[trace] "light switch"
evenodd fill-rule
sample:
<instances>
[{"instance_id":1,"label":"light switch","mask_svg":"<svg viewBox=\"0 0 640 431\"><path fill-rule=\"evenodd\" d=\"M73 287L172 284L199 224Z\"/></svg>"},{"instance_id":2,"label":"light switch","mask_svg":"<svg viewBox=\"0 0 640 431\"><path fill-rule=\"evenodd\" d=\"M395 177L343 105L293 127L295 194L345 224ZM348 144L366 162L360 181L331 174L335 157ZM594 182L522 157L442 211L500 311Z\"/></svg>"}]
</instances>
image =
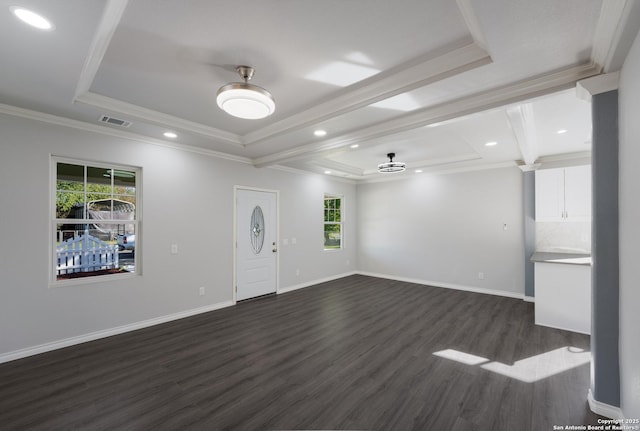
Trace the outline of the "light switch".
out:
<instances>
[{"instance_id":1,"label":"light switch","mask_svg":"<svg viewBox=\"0 0 640 431\"><path fill-rule=\"evenodd\" d=\"M298 242L297 241L295 237L292 237L291 240L291 244L294 245Z\"/></svg>"},{"instance_id":2,"label":"light switch","mask_svg":"<svg viewBox=\"0 0 640 431\"><path fill-rule=\"evenodd\" d=\"M288 245L289 242L287 238L283 238L285 239L282 239L282 243L284 246Z\"/></svg>"},{"instance_id":3,"label":"light switch","mask_svg":"<svg viewBox=\"0 0 640 431\"><path fill-rule=\"evenodd\" d=\"M178 254L178 244L171 244L170 251L171 249L171 254Z\"/></svg>"}]
</instances>

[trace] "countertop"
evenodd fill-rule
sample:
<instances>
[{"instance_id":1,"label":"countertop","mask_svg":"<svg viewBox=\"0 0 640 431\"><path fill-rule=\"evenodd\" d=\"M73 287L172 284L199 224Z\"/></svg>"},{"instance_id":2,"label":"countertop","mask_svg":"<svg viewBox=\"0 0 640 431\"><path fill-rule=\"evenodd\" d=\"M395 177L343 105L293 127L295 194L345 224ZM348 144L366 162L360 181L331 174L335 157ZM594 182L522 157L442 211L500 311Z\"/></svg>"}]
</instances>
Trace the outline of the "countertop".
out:
<instances>
[{"instance_id":1,"label":"countertop","mask_svg":"<svg viewBox=\"0 0 640 431\"><path fill-rule=\"evenodd\" d=\"M592 263L591 254L569 253L538 252L535 252L530 259L533 262L556 263L563 264L586 265L590 266Z\"/></svg>"}]
</instances>

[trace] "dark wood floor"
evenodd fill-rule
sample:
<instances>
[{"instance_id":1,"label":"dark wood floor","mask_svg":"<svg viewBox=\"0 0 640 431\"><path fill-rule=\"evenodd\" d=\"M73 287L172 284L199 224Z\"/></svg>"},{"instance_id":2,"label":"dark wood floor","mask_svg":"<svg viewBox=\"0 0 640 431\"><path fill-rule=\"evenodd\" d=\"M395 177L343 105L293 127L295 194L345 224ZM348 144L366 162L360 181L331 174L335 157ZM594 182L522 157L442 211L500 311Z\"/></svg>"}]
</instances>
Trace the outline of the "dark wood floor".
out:
<instances>
[{"instance_id":1,"label":"dark wood floor","mask_svg":"<svg viewBox=\"0 0 640 431\"><path fill-rule=\"evenodd\" d=\"M531 383L432 354L448 348L507 364L567 346L589 349L588 336L533 325L533 305L519 300L358 276L354 276L281 295L262 298L213 312L0 365L0 430L300 430L304 429L541 431L552 430L554 425L597 424L597 416L589 412L586 400L589 383L589 363Z\"/></svg>"}]
</instances>

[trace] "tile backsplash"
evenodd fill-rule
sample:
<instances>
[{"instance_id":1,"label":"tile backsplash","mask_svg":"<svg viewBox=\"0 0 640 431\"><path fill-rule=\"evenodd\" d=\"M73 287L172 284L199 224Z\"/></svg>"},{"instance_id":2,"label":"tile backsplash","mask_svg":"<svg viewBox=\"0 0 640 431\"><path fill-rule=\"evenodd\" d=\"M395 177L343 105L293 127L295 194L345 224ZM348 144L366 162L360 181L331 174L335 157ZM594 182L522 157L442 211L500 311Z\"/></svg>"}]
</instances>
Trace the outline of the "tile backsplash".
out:
<instances>
[{"instance_id":1,"label":"tile backsplash","mask_svg":"<svg viewBox=\"0 0 640 431\"><path fill-rule=\"evenodd\" d=\"M549 252L591 253L591 222L536 222L536 251Z\"/></svg>"}]
</instances>

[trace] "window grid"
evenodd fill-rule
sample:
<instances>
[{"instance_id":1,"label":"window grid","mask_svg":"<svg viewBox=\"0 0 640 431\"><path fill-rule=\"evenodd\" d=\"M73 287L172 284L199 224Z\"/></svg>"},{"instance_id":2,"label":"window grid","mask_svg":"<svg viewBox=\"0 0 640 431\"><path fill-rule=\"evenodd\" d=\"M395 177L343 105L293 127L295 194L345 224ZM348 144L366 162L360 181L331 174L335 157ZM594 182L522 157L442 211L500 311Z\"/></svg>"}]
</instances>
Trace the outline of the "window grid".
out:
<instances>
[{"instance_id":1,"label":"window grid","mask_svg":"<svg viewBox=\"0 0 640 431\"><path fill-rule=\"evenodd\" d=\"M343 248L343 196L338 196L325 194L324 199L324 250L338 250Z\"/></svg>"},{"instance_id":2,"label":"window grid","mask_svg":"<svg viewBox=\"0 0 640 431\"><path fill-rule=\"evenodd\" d=\"M53 258L52 281L57 281L106 275L126 273L139 273L135 264L135 234L139 231L138 182L140 169L116 167L91 163L53 158L54 186L54 202L52 226L53 236Z\"/></svg>"}]
</instances>

